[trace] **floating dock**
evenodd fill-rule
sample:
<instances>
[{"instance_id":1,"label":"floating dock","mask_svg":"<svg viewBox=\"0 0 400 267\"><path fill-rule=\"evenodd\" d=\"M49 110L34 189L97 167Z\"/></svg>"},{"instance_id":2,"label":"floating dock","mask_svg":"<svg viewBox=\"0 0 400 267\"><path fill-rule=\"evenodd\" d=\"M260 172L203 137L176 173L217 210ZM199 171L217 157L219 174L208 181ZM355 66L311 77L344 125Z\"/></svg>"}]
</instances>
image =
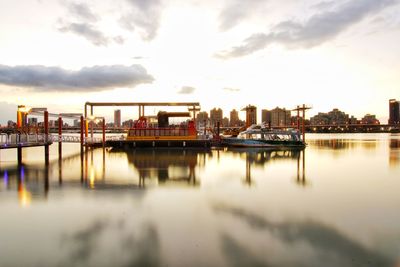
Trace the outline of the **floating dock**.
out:
<instances>
[{"instance_id":1,"label":"floating dock","mask_svg":"<svg viewBox=\"0 0 400 267\"><path fill-rule=\"evenodd\" d=\"M205 139L194 139L192 140L112 140L106 141L106 146L109 147L126 149L145 148L145 147L152 148L152 147L157 148L183 148L200 147L204 148L211 147L211 140Z\"/></svg>"}]
</instances>

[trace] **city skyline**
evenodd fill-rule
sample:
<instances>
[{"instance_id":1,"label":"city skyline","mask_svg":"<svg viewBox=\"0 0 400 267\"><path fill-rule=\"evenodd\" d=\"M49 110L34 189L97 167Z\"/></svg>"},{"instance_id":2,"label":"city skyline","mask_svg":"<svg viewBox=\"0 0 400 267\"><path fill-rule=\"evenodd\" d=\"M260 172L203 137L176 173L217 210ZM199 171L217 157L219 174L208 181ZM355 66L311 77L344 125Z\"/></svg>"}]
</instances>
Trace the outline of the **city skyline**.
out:
<instances>
[{"instance_id":1,"label":"city skyline","mask_svg":"<svg viewBox=\"0 0 400 267\"><path fill-rule=\"evenodd\" d=\"M297 124L296 119L297 114L295 110L288 109L284 107L277 106L272 109L260 108L250 104L243 108L238 110L234 107L227 115L221 108L215 107L209 111L203 110L199 110L196 114L196 122L198 126L203 125L205 120L211 127L216 127L219 121L223 127L231 126L235 127L245 125L247 120L252 124L263 123L272 126L292 126ZM395 125L399 124L400 110L399 106L400 102L395 99L389 99L390 116L395 120L383 121L379 121L375 114L371 113L366 113L360 117L356 117L352 114L348 114L344 111L334 108L330 111L318 111L318 113L312 116L305 115L307 123L311 125L348 124L354 125L359 124L384 124ZM138 114L134 115L131 109L129 115L122 114L120 109L112 109L111 114L100 113L105 118L107 127L112 127L116 128L123 127L132 127L134 120L138 119ZM26 122L29 126L35 126L41 123L41 116L30 115ZM64 121L65 126L71 126L78 127L79 119L66 118L70 123ZM1 127L12 127L16 123L13 119L9 119L6 123L0 124ZM48 120L53 128L57 123L57 119ZM156 113L147 112L145 116L155 117ZM179 119L174 122L179 123L186 120ZM52 113L54 117L58 113ZM393 107L394 102L396 104L394 109Z\"/></svg>"},{"instance_id":2,"label":"city skyline","mask_svg":"<svg viewBox=\"0 0 400 267\"><path fill-rule=\"evenodd\" d=\"M301 2L295 1L255 1L250 4L235 0L227 1L163 1L159 0L75 1L24 1L3 1L0 5L1 40L0 75L0 124L4 125L9 119L15 120L16 105L45 107L58 112L81 112L85 101L138 101L148 102L163 101L199 101L206 112L218 106L228 118L232 108L240 109L251 103L261 109L279 106L291 109L303 102L314 107L308 113L308 117L337 108L360 118L369 113L375 114L382 124L388 121L388 99L399 99L399 85L400 53L396 46L400 39L399 0L343 0L332 2L313 0Z\"/></svg>"}]
</instances>

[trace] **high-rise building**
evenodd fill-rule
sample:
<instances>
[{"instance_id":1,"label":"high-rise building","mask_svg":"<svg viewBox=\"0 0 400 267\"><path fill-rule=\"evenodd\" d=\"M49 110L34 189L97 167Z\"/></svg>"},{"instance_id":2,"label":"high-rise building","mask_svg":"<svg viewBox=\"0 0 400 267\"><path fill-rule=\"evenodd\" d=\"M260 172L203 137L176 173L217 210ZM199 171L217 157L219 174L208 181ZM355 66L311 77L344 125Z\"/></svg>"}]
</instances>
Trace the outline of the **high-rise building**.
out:
<instances>
[{"instance_id":1,"label":"high-rise building","mask_svg":"<svg viewBox=\"0 0 400 267\"><path fill-rule=\"evenodd\" d=\"M275 107L277 108L270 110L263 109L262 112L262 122L267 125L273 127L284 126L288 126L292 125L291 111L284 108Z\"/></svg>"},{"instance_id":2,"label":"high-rise building","mask_svg":"<svg viewBox=\"0 0 400 267\"><path fill-rule=\"evenodd\" d=\"M389 119L388 123L391 125L398 124L400 124L400 101L396 101L396 99L390 99L389 102Z\"/></svg>"},{"instance_id":3,"label":"high-rise building","mask_svg":"<svg viewBox=\"0 0 400 267\"><path fill-rule=\"evenodd\" d=\"M203 112L199 112L196 117L196 121L197 127L199 127L207 125L208 119L208 113L205 111L201 111Z\"/></svg>"},{"instance_id":4,"label":"high-rise building","mask_svg":"<svg viewBox=\"0 0 400 267\"><path fill-rule=\"evenodd\" d=\"M290 110L285 110L287 109L283 108L276 107L275 109L271 110L271 126L290 126L291 124L291 114Z\"/></svg>"},{"instance_id":5,"label":"high-rise building","mask_svg":"<svg viewBox=\"0 0 400 267\"><path fill-rule=\"evenodd\" d=\"M257 124L257 107L252 105L249 105L244 108L241 110L246 111L246 127L248 127L254 124Z\"/></svg>"},{"instance_id":6,"label":"high-rise building","mask_svg":"<svg viewBox=\"0 0 400 267\"><path fill-rule=\"evenodd\" d=\"M224 127L228 127L230 122L228 118L226 117L225 116L222 120L221 126Z\"/></svg>"},{"instance_id":7,"label":"high-rise building","mask_svg":"<svg viewBox=\"0 0 400 267\"><path fill-rule=\"evenodd\" d=\"M121 127L121 110L117 109L119 110L114 110L114 127Z\"/></svg>"},{"instance_id":8,"label":"high-rise building","mask_svg":"<svg viewBox=\"0 0 400 267\"><path fill-rule=\"evenodd\" d=\"M239 117L238 110L237 112L234 108L230 113L230 126L239 126Z\"/></svg>"},{"instance_id":9,"label":"high-rise building","mask_svg":"<svg viewBox=\"0 0 400 267\"><path fill-rule=\"evenodd\" d=\"M210 111L210 122L212 127L218 126L217 125L218 121L221 125L223 118L223 113L222 109L218 108L215 108Z\"/></svg>"},{"instance_id":10,"label":"high-rise building","mask_svg":"<svg viewBox=\"0 0 400 267\"><path fill-rule=\"evenodd\" d=\"M271 121L272 116L271 115L271 111L266 109L262 109L261 113L262 113L261 115L262 119L262 123L264 123L268 125L271 125L272 119Z\"/></svg>"}]
</instances>

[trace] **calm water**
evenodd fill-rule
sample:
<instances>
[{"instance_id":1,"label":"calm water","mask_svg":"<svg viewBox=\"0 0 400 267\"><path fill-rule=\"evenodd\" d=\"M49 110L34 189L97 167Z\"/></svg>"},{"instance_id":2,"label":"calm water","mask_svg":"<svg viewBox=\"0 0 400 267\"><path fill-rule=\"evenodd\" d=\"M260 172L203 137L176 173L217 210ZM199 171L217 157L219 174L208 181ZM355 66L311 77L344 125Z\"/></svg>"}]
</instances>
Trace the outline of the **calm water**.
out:
<instances>
[{"instance_id":1,"label":"calm water","mask_svg":"<svg viewBox=\"0 0 400 267\"><path fill-rule=\"evenodd\" d=\"M81 158L78 145L63 144L63 160L59 161L57 144L51 146L51 162L46 169L43 160L43 148L31 148L24 151L22 166L16 166L16 150L1 150L0 158L0 266L95 266L339 266L400 266L400 135L380 134L308 135L309 146L304 151L218 150L152 150L120 151L96 149L88 152Z\"/></svg>"}]
</instances>

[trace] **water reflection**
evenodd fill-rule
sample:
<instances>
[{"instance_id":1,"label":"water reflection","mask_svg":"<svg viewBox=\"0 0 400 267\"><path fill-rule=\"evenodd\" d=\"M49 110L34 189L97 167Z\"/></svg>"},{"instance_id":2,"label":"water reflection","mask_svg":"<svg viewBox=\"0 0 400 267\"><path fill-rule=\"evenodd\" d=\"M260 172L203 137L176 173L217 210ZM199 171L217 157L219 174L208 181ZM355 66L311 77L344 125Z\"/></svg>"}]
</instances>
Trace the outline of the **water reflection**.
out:
<instances>
[{"instance_id":1,"label":"water reflection","mask_svg":"<svg viewBox=\"0 0 400 267\"><path fill-rule=\"evenodd\" d=\"M292 161L296 161L297 163L296 181L299 185L304 186L308 184L306 180L305 169L306 168L305 161L305 157L306 151L303 149L292 149L280 150L268 149L246 148L230 148L226 151L234 155L238 155L246 161L246 176L245 181L250 187L252 184L252 176L251 171L252 165L257 166L264 166L269 163L272 163L287 160Z\"/></svg>"},{"instance_id":2,"label":"water reflection","mask_svg":"<svg viewBox=\"0 0 400 267\"><path fill-rule=\"evenodd\" d=\"M29 163L13 166L8 162L0 167L0 266L117 266L359 266L397 266L399 259L400 235L398 205L400 142L400 137L378 140L376 145L358 145L363 142L370 143L366 136L359 140L336 142L316 141L303 151L299 150L274 151L250 149L208 150L134 150L126 151L91 149L68 156L46 163ZM364 148L377 146L376 150L368 151ZM388 155L392 166L397 168L388 168ZM314 185L303 190L310 182ZM319 150L319 143L325 151ZM179 189L170 190L168 186Z\"/></svg>"},{"instance_id":3,"label":"water reflection","mask_svg":"<svg viewBox=\"0 0 400 267\"><path fill-rule=\"evenodd\" d=\"M137 150L125 151L129 163L132 164L139 174L139 186L145 186L145 180L156 178L159 185L166 184L175 184L199 186L199 181L196 177L196 168L199 164L199 168L204 168L207 155L211 155L211 151L209 149L205 150L189 149L191 150L179 149L141 149Z\"/></svg>"},{"instance_id":4,"label":"water reflection","mask_svg":"<svg viewBox=\"0 0 400 267\"><path fill-rule=\"evenodd\" d=\"M271 237L271 242L283 244L286 250L292 253L284 255L279 255L279 249L275 250L276 254L270 254L267 260L260 255L256 256L247 249L250 245L246 241L239 238L235 238L235 234L228 232L224 232L221 236L223 249L228 257L231 261L232 266L293 266L293 262L297 266L321 266L321 262L317 258L324 259L324 266L379 266L383 267L388 266L394 266L394 260L373 250L367 248L361 244L351 239L347 235L328 225L309 220L303 221L287 221L277 222L271 221L259 215L237 207L223 204L216 204L213 209L222 216L227 215L233 220L241 221L249 228L248 230ZM310 254L304 255L304 248L311 248Z\"/></svg>"},{"instance_id":5,"label":"water reflection","mask_svg":"<svg viewBox=\"0 0 400 267\"><path fill-rule=\"evenodd\" d=\"M33 167L25 164L21 164L16 166L5 169L0 169L0 176L3 180L3 185L6 190L15 190L18 192L18 196L19 202L22 206L26 206L30 205L33 197L35 199L43 197L46 198L48 194L49 188L49 168L45 166L41 167Z\"/></svg>"},{"instance_id":6,"label":"water reflection","mask_svg":"<svg viewBox=\"0 0 400 267\"><path fill-rule=\"evenodd\" d=\"M59 266L106 266L115 265L116 261L118 266L161 266L160 253L160 239L156 226L150 222L140 227L140 234L136 236L132 233L132 229L129 229L130 225L123 219L116 220L111 218L96 218L87 226L74 232L64 233L61 239L61 249L68 251L67 258L63 259ZM118 258L105 258L98 254L98 251L104 249L102 244L109 236L118 237L119 242L113 245L119 256Z\"/></svg>"},{"instance_id":7,"label":"water reflection","mask_svg":"<svg viewBox=\"0 0 400 267\"><path fill-rule=\"evenodd\" d=\"M364 140L356 139L318 139L316 140L309 140L307 141L309 145L315 147L313 148L322 149L344 150L355 149L361 147L368 150L372 150L376 149L378 144L378 140L374 140L368 139Z\"/></svg>"},{"instance_id":8,"label":"water reflection","mask_svg":"<svg viewBox=\"0 0 400 267\"><path fill-rule=\"evenodd\" d=\"M400 165L400 140L398 139L391 139L389 143L389 164L392 168L393 167Z\"/></svg>"}]
</instances>

